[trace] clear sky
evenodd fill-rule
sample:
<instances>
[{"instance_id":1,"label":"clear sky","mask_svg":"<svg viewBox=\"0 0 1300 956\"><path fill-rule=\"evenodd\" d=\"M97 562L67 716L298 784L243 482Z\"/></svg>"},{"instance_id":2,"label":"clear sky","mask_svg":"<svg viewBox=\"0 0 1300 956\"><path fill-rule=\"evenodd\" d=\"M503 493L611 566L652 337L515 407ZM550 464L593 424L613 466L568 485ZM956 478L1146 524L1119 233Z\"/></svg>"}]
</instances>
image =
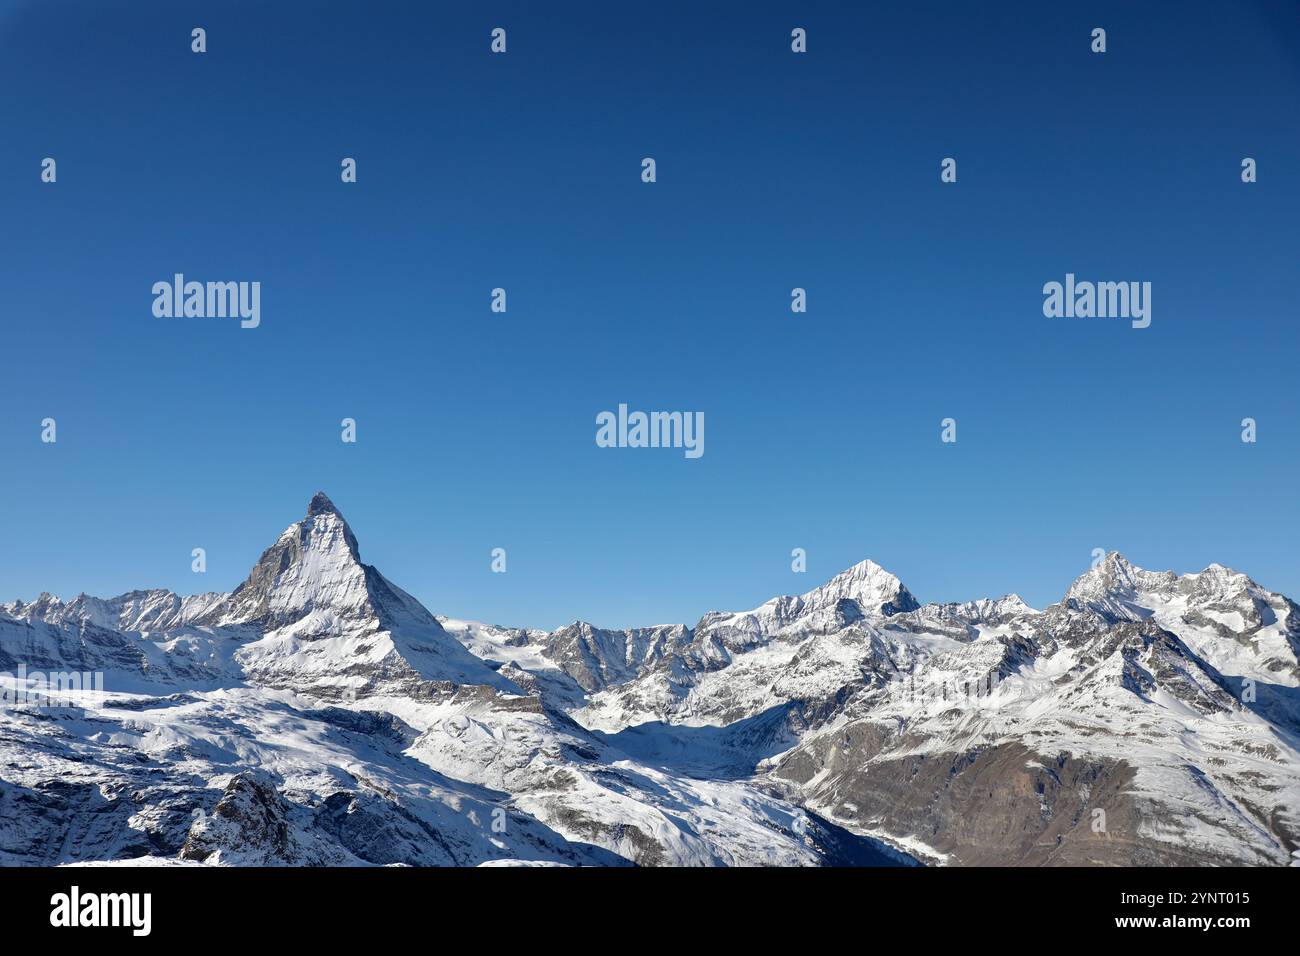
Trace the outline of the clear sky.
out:
<instances>
[{"instance_id":1,"label":"clear sky","mask_svg":"<svg viewBox=\"0 0 1300 956\"><path fill-rule=\"evenodd\" d=\"M923 602L1020 593L1037 607L1057 600L1102 546L1151 569L1197 570L1216 560L1300 598L1299 389L1300 25L1293 3L1257 3L529 4L245 3L6 3L0 11L0 310L6 359L0 381L0 600L166 586L181 593L231 589L320 488L350 520L365 559L439 613L516 625L693 623L704 610L749 608L776 594L802 592L867 556L896 572ZM233 320L155 318L151 285L178 272L195 279L261 281L261 327L245 331ZM1044 317L1042 285L1065 277L1152 282L1152 324ZM704 411L706 451L597 448L595 416L624 402L634 409ZM489 54L489 31L506 28L508 53ZM508 313L489 312L490 289L507 288ZM342 157L358 159L358 183L340 183ZM207 28L208 53L190 53L192 27ZM808 289L808 313L790 313L794 286ZM794 26L808 30L808 53L789 51ZM940 160L957 159L958 182L940 183ZM492 548L507 549L507 574L490 573ZM1257 159L1259 182L1241 183L1241 159ZM958 420L958 442L940 443L942 418ZM57 444L40 442L42 418L57 419ZM357 443L340 441L341 418L357 419ZM206 548L208 573L191 573L192 548ZM1107 53L1089 52L1095 26L1107 29ZM45 156L57 159L57 183L39 182ZM1240 441L1245 416L1258 420L1258 443ZM790 571L794 547L807 549L807 574ZM645 156L657 159L657 183L640 182Z\"/></svg>"}]
</instances>

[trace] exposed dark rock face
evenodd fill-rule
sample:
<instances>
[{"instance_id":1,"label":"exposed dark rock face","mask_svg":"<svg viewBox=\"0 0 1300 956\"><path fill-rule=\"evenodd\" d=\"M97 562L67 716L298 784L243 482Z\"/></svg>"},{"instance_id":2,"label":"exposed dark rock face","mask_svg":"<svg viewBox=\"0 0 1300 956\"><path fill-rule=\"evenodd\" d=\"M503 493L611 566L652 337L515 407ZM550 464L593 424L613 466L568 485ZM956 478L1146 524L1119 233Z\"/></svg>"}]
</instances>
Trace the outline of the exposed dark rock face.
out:
<instances>
[{"instance_id":1,"label":"exposed dark rock face","mask_svg":"<svg viewBox=\"0 0 1300 956\"><path fill-rule=\"evenodd\" d=\"M324 852L318 846L304 846L291 819L294 810L290 803L282 798L273 781L266 774L245 770L230 781L211 814L199 813L180 852L181 859L205 862L216 856L222 861L257 866L284 865L327 865L347 862L344 854Z\"/></svg>"},{"instance_id":2,"label":"exposed dark rock face","mask_svg":"<svg viewBox=\"0 0 1300 956\"><path fill-rule=\"evenodd\" d=\"M1154 843L1143 836L1142 823L1162 819L1164 812L1131 794L1135 769L1125 762L1090 759L1064 752L1048 758L1015 743L964 753L944 752L874 760L863 766L863 756L881 743L878 729L851 728L833 753L819 748L797 752L781 764L777 774L803 784L820 772L829 779L812 790L811 802L844 821L868 831L912 836L943 855L948 865L1072 865L1159 866L1202 865L1211 861L1202 850L1181 851L1176 843ZM1225 866L1241 862L1237 856L1224 856L1217 861Z\"/></svg>"},{"instance_id":3,"label":"exposed dark rock face","mask_svg":"<svg viewBox=\"0 0 1300 956\"><path fill-rule=\"evenodd\" d=\"M160 832L154 840L128 828L127 822L138 807L136 801L145 795L126 792L104 794L99 787L88 783L54 780L32 789L0 781L0 861L5 865L51 866L73 861L100 859L106 844L121 856L164 852L176 853L179 843L174 827L170 835Z\"/></svg>"},{"instance_id":4,"label":"exposed dark rock face","mask_svg":"<svg viewBox=\"0 0 1300 956\"><path fill-rule=\"evenodd\" d=\"M634 678L644 670L685 649L690 641L691 631L680 625L620 630L601 629L580 621L551 633L546 639L546 653L559 667L585 690L594 691Z\"/></svg>"},{"instance_id":5,"label":"exposed dark rock face","mask_svg":"<svg viewBox=\"0 0 1300 956\"><path fill-rule=\"evenodd\" d=\"M1016 743L961 753L943 752L871 759L890 738L882 727L852 725L832 740L796 752L780 764L776 775L804 784L820 773L828 779L812 789L809 802L830 812L835 819L872 831L911 836L947 857L944 862L955 865L1140 865L1173 864L1179 861L1145 848L1136 833L1137 809L1127 790L1134 772L1127 764L1084 759L1065 752L1047 759ZM1105 832L1093 831L1093 809L1104 810Z\"/></svg>"}]
</instances>

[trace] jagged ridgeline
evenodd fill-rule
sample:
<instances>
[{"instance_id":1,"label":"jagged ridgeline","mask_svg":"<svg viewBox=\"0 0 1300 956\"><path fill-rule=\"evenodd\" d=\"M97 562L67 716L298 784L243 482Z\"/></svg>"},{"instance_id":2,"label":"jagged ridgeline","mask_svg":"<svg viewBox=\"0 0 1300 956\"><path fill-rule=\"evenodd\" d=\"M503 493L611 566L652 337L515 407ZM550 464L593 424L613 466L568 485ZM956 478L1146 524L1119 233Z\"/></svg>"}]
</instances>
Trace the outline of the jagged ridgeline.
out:
<instances>
[{"instance_id":1,"label":"jagged ridgeline","mask_svg":"<svg viewBox=\"0 0 1300 956\"><path fill-rule=\"evenodd\" d=\"M0 604L0 660L5 698L0 729L0 862L11 865L140 859L161 864L663 865L976 864L1288 864L1300 842L1300 613L1293 602L1218 564L1196 574L1148 573L1113 553L1075 582L1061 602L1039 612L1015 597L923 606L893 574L866 560L802 596L778 597L748 612L710 612L695 624L607 630L580 621L554 631L505 628L436 616L362 560L358 540L332 501L318 493L231 593L183 597L161 590ZM102 683L71 686L72 674L95 674Z\"/></svg>"}]
</instances>

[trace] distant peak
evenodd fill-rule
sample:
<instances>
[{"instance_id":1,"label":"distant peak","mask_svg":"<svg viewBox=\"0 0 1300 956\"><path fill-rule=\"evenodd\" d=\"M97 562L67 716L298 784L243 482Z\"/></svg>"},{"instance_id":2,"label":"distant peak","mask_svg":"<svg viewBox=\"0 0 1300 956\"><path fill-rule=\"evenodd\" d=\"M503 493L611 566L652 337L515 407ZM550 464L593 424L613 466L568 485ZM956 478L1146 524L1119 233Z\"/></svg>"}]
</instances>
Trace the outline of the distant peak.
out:
<instances>
[{"instance_id":1,"label":"distant peak","mask_svg":"<svg viewBox=\"0 0 1300 956\"><path fill-rule=\"evenodd\" d=\"M915 609L919 604L897 577L873 561L867 558L842 572L818 588L803 596L804 600L814 605L844 599L855 600L866 610L887 615Z\"/></svg>"},{"instance_id":2,"label":"distant peak","mask_svg":"<svg viewBox=\"0 0 1300 956\"><path fill-rule=\"evenodd\" d=\"M1083 603L1102 602L1121 597L1125 599L1137 590L1156 586L1166 578L1173 578L1172 572L1165 574L1150 572L1130 562L1119 551L1111 551L1076 579L1066 594L1066 600L1074 599Z\"/></svg>"},{"instance_id":3,"label":"distant peak","mask_svg":"<svg viewBox=\"0 0 1300 956\"><path fill-rule=\"evenodd\" d=\"M307 511L307 517L312 517L324 514L332 514L341 516L337 508L329 498L323 491L319 491L311 498Z\"/></svg>"},{"instance_id":4,"label":"distant peak","mask_svg":"<svg viewBox=\"0 0 1300 956\"><path fill-rule=\"evenodd\" d=\"M1119 575L1123 577L1129 577L1144 570L1131 563L1124 555L1117 551L1105 552L1104 558L1094 564L1084 576L1100 577L1104 578Z\"/></svg>"},{"instance_id":5,"label":"distant peak","mask_svg":"<svg viewBox=\"0 0 1300 956\"><path fill-rule=\"evenodd\" d=\"M854 596L864 585L891 588L897 587L900 583L897 577L870 559L866 559L841 572L823 585L823 589L833 589L844 593L844 596Z\"/></svg>"}]
</instances>

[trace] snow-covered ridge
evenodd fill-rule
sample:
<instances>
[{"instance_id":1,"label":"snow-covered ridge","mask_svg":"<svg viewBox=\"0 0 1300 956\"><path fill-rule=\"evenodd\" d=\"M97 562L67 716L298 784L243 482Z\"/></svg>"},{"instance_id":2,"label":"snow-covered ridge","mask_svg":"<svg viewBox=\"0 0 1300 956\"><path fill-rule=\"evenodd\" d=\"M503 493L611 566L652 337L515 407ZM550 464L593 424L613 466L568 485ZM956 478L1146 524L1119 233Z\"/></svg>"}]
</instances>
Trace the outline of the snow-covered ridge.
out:
<instances>
[{"instance_id":1,"label":"snow-covered ridge","mask_svg":"<svg viewBox=\"0 0 1300 956\"><path fill-rule=\"evenodd\" d=\"M870 840L857 838L742 780L694 780L634 759L551 709L551 700L577 685L540 679L525 669L539 662L527 653L505 666L470 653L475 630L450 623L450 632L417 601L362 561L358 542L337 507L318 493L303 519L286 528L233 593L182 598L165 591L140 591L105 600L82 596L68 603L49 596L0 606L0 688L7 702L0 714L0 864L36 864L126 860L220 864L358 864L467 865L507 863L752 865L895 860ZM99 672L104 685L42 697L30 694L38 672Z\"/></svg>"},{"instance_id":2,"label":"snow-covered ridge","mask_svg":"<svg viewBox=\"0 0 1300 956\"><path fill-rule=\"evenodd\" d=\"M161 589L64 602L49 595L0 606L0 689L13 693L32 671L99 671L105 686L55 706L23 699L0 714L0 863L151 859L213 863L395 863L800 864L897 861L897 850L939 863L1281 863L1300 843L1300 613L1293 602L1218 564L1193 574L1145 571L1113 553L1077 579L1060 602L1037 611L1015 596L922 606L896 576L866 560L801 595L776 597L749 611L706 613L697 623L608 630L581 621L549 632L438 618L363 560L356 536L332 501L318 493L231 593L181 597ZM1102 809L1114 839L1101 839L1090 823Z\"/></svg>"},{"instance_id":3,"label":"snow-covered ridge","mask_svg":"<svg viewBox=\"0 0 1300 956\"><path fill-rule=\"evenodd\" d=\"M579 707L568 685L566 706L578 721L650 757L677 760L693 772L748 766L769 779L786 781L806 804L866 834L888 834L898 846L916 849L915 820L900 819L892 832L877 825L884 808L860 796L862 766L844 767L845 741L862 765L879 764L875 780L915 773L906 754L977 751L1070 754L1078 773L1130 782L1112 798L1144 836L1127 861L1279 862L1296 834L1300 793L1300 666L1300 613L1291 601L1218 564L1191 574L1145 571L1114 552L1072 584L1062 602L1038 612L1016 596L920 606L895 576L866 561L799 597L775 598L752 611L707 613L694 628L660 631L629 678L595 681L554 643L573 629L514 636L511 652L536 654L528 670L551 683L576 682L588 693ZM988 846L931 847L934 861L1004 862L993 839ZM610 646L623 654L630 632L606 632L583 648L594 657ZM488 640L475 649L490 660L510 656ZM1095 851L1081 843L1060 852L1062 861ZM1043 756L1027 763L1047 773L1056 757ZM953 808L954 819L980 813L980 807ZM1036 859L1034 843L1015 851Z\"/></svg>"}]
</instances>

